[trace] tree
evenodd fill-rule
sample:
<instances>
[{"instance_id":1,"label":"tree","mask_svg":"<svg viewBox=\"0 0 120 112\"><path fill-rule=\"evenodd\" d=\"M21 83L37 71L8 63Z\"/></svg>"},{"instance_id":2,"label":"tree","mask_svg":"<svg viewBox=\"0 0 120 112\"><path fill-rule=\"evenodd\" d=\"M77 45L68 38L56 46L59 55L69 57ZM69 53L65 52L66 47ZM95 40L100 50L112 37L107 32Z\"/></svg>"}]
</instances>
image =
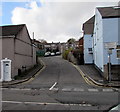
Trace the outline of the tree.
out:
<instances>
[{"instance_id":1,"label":"tree","mask_svg":"<svg viewBox=\"0 0 120 112\"><path fill-rule=\"evenodd\" d=\"M38 41L44 44L48 43L47 42L47 41L43 39L39 39Z\"/></svg>"},{"instance_id":2,"label":"tree","mask_svg":"<svg viewBox=\"0 0 120 112\"><path fill-rule=\"evenodd\" d=\"M76 40L74 38L70 38L67 42L68 44L72 44L75 43Z\"/></svg>"}]
</instances>

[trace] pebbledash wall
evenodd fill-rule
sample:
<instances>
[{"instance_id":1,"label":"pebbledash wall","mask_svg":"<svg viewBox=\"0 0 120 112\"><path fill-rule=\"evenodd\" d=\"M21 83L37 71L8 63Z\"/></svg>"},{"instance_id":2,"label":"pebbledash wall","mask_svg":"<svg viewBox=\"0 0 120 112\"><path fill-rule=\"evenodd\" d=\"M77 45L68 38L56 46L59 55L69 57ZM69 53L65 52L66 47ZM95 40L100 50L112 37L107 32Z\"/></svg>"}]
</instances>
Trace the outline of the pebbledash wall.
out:
<instances>
[{"instance_id":1,"label":"pebbledash wall","mask_svg":"<svg viewBox=\"0 0 120 112\"><path fill-rule=\"evenodd\" d=\"M0 43L2 40L2 49L0 49L0 54L2 51L2 57L0 57L0 59L9 58L11 61L12 59L12 78L16 75L18 75L18 69L22 69L20 70L24 69L21 67L26 67L26 69L33 67L36 63L36 50L35 46L32 45L32 42L30 38L27 30L26 25L24 25L22 29L18 32L17 36L9 37L5 36L7 37L4 37L0 38ZM1 42L0 44L1 46Z\"/></svg>"},{"instance_id":2,"label":"pebbledash wall","mask_svg":"<svg viewBox=\"0 0 120 112\"><path fill-rule=\"evenodd\" d=\"M116 42L118 46L119 44L120 46L119 38L120 38L118 34L118 24L120 20L120 18L116 17L112 18L108 17L110 18L102 18L101 14L100 13L96 7L95 21L93 40L93 46L94 62L95 64L100 70L107 79L108 77L107 73L108 69L107 71L107 66L106 66L108 62L108 55L107 51L104 46L105 43L108 42ZM111 60L111 64L114 65L118 66L120 69L120 61L119 61L120 59L117 58L117 54L116 49L113 49L112 51ZM120 73L118 70L117 74L120 75Z\"/></svg>"}]
</instances>

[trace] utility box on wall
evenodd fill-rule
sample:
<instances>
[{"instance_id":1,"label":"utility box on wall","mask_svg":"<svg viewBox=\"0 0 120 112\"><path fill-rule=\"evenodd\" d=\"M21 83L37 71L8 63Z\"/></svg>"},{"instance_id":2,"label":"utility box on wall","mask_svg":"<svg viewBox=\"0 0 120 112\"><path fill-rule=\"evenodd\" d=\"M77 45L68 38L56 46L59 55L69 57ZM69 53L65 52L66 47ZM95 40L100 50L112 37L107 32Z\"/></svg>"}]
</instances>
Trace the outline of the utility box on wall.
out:
<instances>
[{"instance_id":1,"label":"utility box on wall","mask_svg":"<svg viewBox=\"0 0 120 112\"><path fill-rule=\"evenodd\" d=\"M1 61L1 81L11 81L12 80L11 77L11 60L6 58L2 60Z\"/></svg>"}]
</instances>

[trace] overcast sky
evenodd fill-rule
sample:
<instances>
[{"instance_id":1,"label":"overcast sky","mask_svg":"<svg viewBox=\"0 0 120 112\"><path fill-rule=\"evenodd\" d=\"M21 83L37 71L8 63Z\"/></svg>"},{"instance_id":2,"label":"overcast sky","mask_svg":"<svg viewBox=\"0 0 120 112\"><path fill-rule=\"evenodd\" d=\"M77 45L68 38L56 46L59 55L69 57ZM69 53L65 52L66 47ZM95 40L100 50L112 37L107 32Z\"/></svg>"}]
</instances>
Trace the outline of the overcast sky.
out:
<instances>
[{"instance_id":1,"label":"overcast sky","mask_svg":"<svg viewBox=\"0 0 120 112\"><path fill-rule=\"evenodd\" d=\"M120 0L106 0L106 2L97 2L100 0L95 0L91 2L82 2L83 1L79 2L81 0L64 0L64 2L59 0L60 2L52 2L55 0L26 0L30 2L25 2L24 6L16 6L11 12L12 15L10 19L12 24L26 24L31 37L32 39L32 32L36 33L35 34L35 38L38 39L44 39L48 42L65 42L70 38L74 38L79 39L82 35L82 26L84 22L94 15L96 6L110 6L117 5L117 2ZM17 0L19 1L21 0ZM91 0L87 0L89 1Z\"/></svg>"}]
</instances>

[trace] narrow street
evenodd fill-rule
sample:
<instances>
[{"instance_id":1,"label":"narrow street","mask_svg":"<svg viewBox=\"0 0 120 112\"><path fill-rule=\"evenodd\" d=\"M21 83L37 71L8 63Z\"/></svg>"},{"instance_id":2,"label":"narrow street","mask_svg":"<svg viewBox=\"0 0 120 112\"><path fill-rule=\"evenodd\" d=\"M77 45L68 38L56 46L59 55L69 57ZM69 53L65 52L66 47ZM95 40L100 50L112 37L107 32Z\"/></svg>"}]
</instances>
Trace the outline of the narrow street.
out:
<instances>
[{"instance_id":1,"label":"narrow street","mask_svg":"<svg viewBox=\"0 0 120 112\"><path fill-rule=\"evenodd\" d=\"M11 86L8 88L3 88L2 92L2 96L3 110L101 110L101 112L102 112L117 104L118 104L118 91L117 91L113 88L98 87L98 86L87 84L86 82L78 71L72 64L58 56L50 56L52 57L47 57L41 58L45 64L45 68L32 80L18 85Z\"/></svg>"}]
</instances>

